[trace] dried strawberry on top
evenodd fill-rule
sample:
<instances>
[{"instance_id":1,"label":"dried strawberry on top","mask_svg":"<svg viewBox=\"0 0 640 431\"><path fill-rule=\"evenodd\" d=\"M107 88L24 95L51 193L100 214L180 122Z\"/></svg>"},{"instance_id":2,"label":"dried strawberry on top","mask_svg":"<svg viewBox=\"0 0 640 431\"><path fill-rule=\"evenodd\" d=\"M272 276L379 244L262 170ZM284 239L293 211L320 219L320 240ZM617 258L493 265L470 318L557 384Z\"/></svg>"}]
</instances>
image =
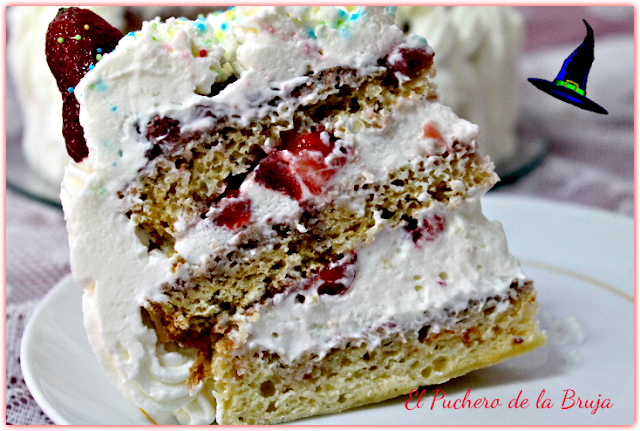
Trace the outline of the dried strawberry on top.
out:
<instances>
[{"instance_id":1,"label":"dried strawberry on top","mask_svg":"<svg viewBox=\"0 0 640 431\"><path fill-rule=\"evenodd\" d=\"M78 162L88 155L88 151L82 129L79 123L79 104L74 94L75 87L88 71L101 59L103 55L112 51L123 36L122 32L112 26L96 14L88 10L75 7L59 9L58 14L50 24L46 36L46 54L48 64L55 78L63 98L63 135L65 139L69 155Z\"/></svg>"}]
</instances>

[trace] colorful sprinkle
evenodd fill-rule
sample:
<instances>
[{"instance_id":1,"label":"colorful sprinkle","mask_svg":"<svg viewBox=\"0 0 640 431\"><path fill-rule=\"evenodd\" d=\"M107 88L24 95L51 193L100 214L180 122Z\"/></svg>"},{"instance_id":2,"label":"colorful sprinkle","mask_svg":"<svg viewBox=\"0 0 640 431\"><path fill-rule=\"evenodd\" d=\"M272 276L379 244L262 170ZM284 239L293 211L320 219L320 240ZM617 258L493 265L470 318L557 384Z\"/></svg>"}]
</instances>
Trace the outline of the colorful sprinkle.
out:
<instances>
[{"instance_id":1,"label":"colorful sprinkle","mask_svg":"<svg viewBox=\"0 0 640 431\"><path fill-rule=\"evenodd\" d=\"M93 83L89 85L89 87L91 90L102 91L106 91L106 85L103 80L99 80L98 82Z\"/></svg>"},{"instance_id":2,"label":"colorful sprinkle","mask_svg":"<svg viewBox=\"0 0 640 431\"><path fill-rule=\"evenodd\" d=\"M308 29L308 36L312 39L317 39L317 38L313 29Z\"/></svg>"},{"instance_id":3,"label":"colorful sprinkle","mask_svg":"<svg viewBox=\"0 0 640 431\"><path fill-rule=\"evenodd\" d=\"M61 44L62 43L64 42L64 38L62 37L58 37L57 40L57 42Z\"/></svg>"},{"instance_id":4,"label":"colorful sprinkle","mask_svg":"<svg viewBox=\"0 0 640 431\"><path fill-rule=\"evenodd\" d=\"M75 40L81 40L81 36L79 34L75 36Z\"/></svg>"},{"instance_id":5,"label":"colorful sprinkle","mask_svg":"<svg viewBox=\"0 0 640 431\"><path fill-rule=\"evenodd\" d=\"M131 31L126 35L129 36L135 36L135 32Z\"/></svg>"},{"instance_id":6,"label":"colorful sprinkle","mask_svg":"<svg viewBox=\"0 0 640 431\"><path fill-rule=\"evenodd\" d=\"M111 106L111 111L115 112L117 109L116 105L115 107L114 105L112 108Z\"/></svg>"},{"instance_id":7,"label":"colorful sprinkle","mask_svg":"<svg viewBox=\"0 0 640 431\"><path fill-rule=\"evenodd\" d=\"M151 27L155 30L157 29L158 25L155 21L154 23L152 23Z\"/></svg>"},{"instance_id":8,"label":"colorful sprinkle","mask_svg":"<svg viewBox=\"0 0 640 431\"><path fill-rule=\"evenodd\" d=\"M205 18L204 14L200 13L199 15L198 13L198 17L199 19L203 19Z\"/></svg>"},{"instance_id":9,"label":"colorful sprinkle","mask_svg":"<svg viewBox=\"0 0 640 431\"><path fill-rule=\"evenodd\" d=\"M222 30L226 30L228 26L229 25L225 22L221 24L221 26Z\"/></svg>"},{"instance_id":10,"label":"colorful sprinkle","mask_svg":"<svg viewBox=\"0 0 640 431\"><path fill-rule=\"evenodd\" d=\"M102 53L102 48L97 48L97 50L95 50L99 53Z\"/></svg>"},{"instance_id":11,"label":"colorful sprinkle","mask_svg":"<svg viewBox=\"0 0 640 431\"><path fill-rule=\"evenodd\" d=\"M68 93L74 93L75 89L74 87L70 87L67 89Z\"/></svg>"},{"instance_id":12,"label":"colorful sprinkle","mask_svg":"<svg viewBox=\"0 0 640 431\"><path fill-rule=\"evenodd\" d=\"M200 57L205 57L207 55L207 51L204 49L202 49L199 53Z\"/></svg>"},{"instance_id":13,"label":"colorful sprinkle","mask_svg":"<svg viewBox=\"0 0 640 431\"><path fill-rule=\"evenodd\" d=\"M89 25L87 24L85 24L84 27L85 30L88 30L89 29Z\"/></svg>"},{"instance_id":14,"label":"colorful sprinkle","mask_svg":"<svg viewBox=\"0 0 640 431\"><path fill-rule=\"evenodd\" d=\"M103 58L102 54L97 54L96 56L96 60L99 61Z\"/></svg>"},{"instance_id":15,"label":"colorful sprinkle","mask_svg":"<svg viewBox=\"0 0 640 431\"><path fill-rule=\"evenodd\" d=\"M194 22L194 27L196 27L200 32L204 32L206 29L206 25L204 23L200 22Z\"/></svg>"},{"instance_id":16,"label":"colorful sprinkle","mask_svg":"<svg viewBox=\"0 0 640 431\"><path fill-rule=\"evenodd\" d=\"M95 67L95 65L90 65L89 68L89 70L93 70Z\"/></svg>"}]
</instances>

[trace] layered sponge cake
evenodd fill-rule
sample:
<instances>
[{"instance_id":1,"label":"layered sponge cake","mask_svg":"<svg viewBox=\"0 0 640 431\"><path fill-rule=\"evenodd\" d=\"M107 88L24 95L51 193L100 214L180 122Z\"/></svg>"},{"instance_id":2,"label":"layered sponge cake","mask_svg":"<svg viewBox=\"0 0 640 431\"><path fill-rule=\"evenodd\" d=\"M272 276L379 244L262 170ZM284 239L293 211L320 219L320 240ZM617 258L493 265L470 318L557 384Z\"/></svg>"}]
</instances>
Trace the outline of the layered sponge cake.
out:
<instances>
[{"instance_id":1,"label":"layered sponge cake","mask_svg":"<svg viewBox=\"0 0 640 431\"><path fill-rule=\"evenodd\" d=\"M478 128L440 104L434 83L433 52L424 39L404 33L394 25L394 9L379 7L240 7L194 20L146 21L141 30L124 36L111 53L105 51L71 90L78 104L82 134L67 141L76 156L66 170L62 198L69 234L74 278L84 290L83 307L89 340L101 363L124 394L144 410L171 410L182 424L240 424L277 423L350 408L406 394L420 385L436 384L533 349L545 341L536 321L536 292L509 251L501 226L483 217L479 198L498 181L491 162L477 153ZM73 8L61 11L49 30L49 38L59 38L59 28L77 25L81 39L65 40L59 44L81 42L88 17ZM62 55L59 46L51 43L48 56ZM99 44L88 47L93 57Z\"/></svg>"}]
</instances>

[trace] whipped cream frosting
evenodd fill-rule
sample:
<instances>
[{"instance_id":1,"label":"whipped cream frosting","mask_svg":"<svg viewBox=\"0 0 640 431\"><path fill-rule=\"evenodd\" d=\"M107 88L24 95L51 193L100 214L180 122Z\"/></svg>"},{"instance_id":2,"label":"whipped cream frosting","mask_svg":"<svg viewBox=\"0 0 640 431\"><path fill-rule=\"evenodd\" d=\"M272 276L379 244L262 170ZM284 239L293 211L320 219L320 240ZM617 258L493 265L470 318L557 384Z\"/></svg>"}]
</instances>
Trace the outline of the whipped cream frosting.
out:
<instances>
[{"instance_id":1,"label":"whipped cream frosting","mask_svg":"<svg viewBox=\"0 0 640 431\"><path fill-rule=\"evenodd\" d=\"M490 156L495 163L499 165L513 158L517 150L516 129L520 105L518 86L522 79L518 69L518 61L521 55L524 33L523 18L515 9L503 6L403 6L398 8L397 22L400 27L408 26L410 32L418 34L426 38L435 51L434 64L437 70L435 81L444 104L451 107L457 115L479 125L482 131L479 140L481 152Z\"/></svg>"},{"instance_id":2,"label":"whipped cream frosting","mask_svg":"<svg viewBox=\"0 0 640 431\"><path fill-rule=\"evenodd\" d=\"M83 306L89 340L99 359L123 392L144 410L174 410L181 423L206 424L215 420L214 394L206 381L194 386L187 384L189 370L196 360L196 351L159 344L156 333L142 322L140 311L149 301L164 302L159 286L176 281L194 266L202 265L208 256L234 242L234 233L205 219L195 222L187 217L176 224L176 255L169 257L159 250L148 251L137 225L125 216L118 193L133 182L148 162L146 154L151 146L136 129L158 115L178 119L183 130L199 131L211 126L198 115L204 105L213 112L225 114L240 127L271 113L292 116L296 101L286 95L288 90L306 81L306 74L337 66L354 68L366 73L376 70L378 60L403 45L429 49L423 38L405 36L394 24L393 10L371 7L241 7L194 21L175 19L146 22L141 31L129 34L82 79L74 93L81 104L80 117L90 154L80 163L71 162L66 170L61 197L67 222L74 279L84 289ZM401 230L390 231L381 217L377 216L379 237L360 252L358 263L361 273L344 297L330 299L337 310L331 312L325 301L309 311L306 329L326 318L346 327L353 336L360 337L384 320L417 325L421 320L419 308L432 307L435 318L443 307L461 307L478 279L479 264L492 274L473 295L502 295L512 280L524 278L516 261L509 256L500 227L485 220L476 199L486 190L469 190L470 202L445 215L448 227L437 241L420 250ZM435 158L457 140L473 145L478 128L459 118L440 103L423 101L416 110L401 101L382 129L366 131L351 116L341 118L344 141L353 142L353 159L332 180L332 190L365 178L371 181L384 180L390 169L423 158L436 170ZM311 348L320 352L336 342L331 328L316 343L307 336L295 344L269 339L275 331L287 334L294 330L279 320L278 313L284 312L305 319L284 296L273 307L261 310L258 322L239 321L238 338L247 337L253 345L280 352L291 361ZM253 201L252 221L267 226L271 217L295 219L301 208L293 199L263 187L248 178L240 189ZM379 302L370 313L355 304L378 289L370 280L386 276L390 270L406 292L387 305ZM238 79L215 96L207 96L212 85L233 75ZM448 274L448 290L438 291L433 281L443 273ZM468 257L468 266L456 267L446 253ZM333 314L348 302L352 305L344 320L337 320ZM423 252L439 262L436 266L421 267ZM436 139L425 135L425 126L438 128L442 136ZM262 103L277 95L283 99L280 105L264 107ZM416 275L424 279L420 293L411 281ZM403 297L413 303L408 308L399 303ZM187 262L174 272L177 259ZM397 141L393 152L385 142ZM388 265L374 265L381 259L388 259ZM364 326L357 319L367 319Z\"/></svg>"}]
</instances>

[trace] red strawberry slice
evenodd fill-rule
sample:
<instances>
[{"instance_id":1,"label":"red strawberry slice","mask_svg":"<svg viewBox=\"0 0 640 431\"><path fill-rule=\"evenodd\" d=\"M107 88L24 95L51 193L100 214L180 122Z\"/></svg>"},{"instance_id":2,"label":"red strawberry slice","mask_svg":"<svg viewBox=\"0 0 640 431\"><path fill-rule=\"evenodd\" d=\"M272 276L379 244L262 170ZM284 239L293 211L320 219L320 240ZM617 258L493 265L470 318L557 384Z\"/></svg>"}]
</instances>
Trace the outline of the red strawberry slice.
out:
<instances>
[{"instance_id":1,"label":"red strawberry slice","mask_svg":"<svg viewBox=\"0 0 640 431\"><path fill-rule=\"evenodd\" d=\"M440 131L434 121L431 120L424 124L423 129L423 134L425 138L429 138L434 139L443 145L446 145L446 142Z\"/></svg>"},{"instance_id":2,"label":"red strawberry slice","mask_svg":"<svg viewBox=\"0 0 640 431\"><path fill-rule=\"evenodd\" d=\"M322 132L315 131L293 138L287 135L283 136L284 143L280 150L274 152L261 161L256 170L256 180L266 187L283 193L299 201L303 198L301 182L306 186L311 194L320 195L340 167L346 163L346 156L336 157L328 163L326 159L333 151L335 144L329 139L322 140Z\"/></svg>"},{"instance_id":3,"label":"red strawberry slice","mask_svg":"<svg viewBox=\"0 0 640 431\"><path fill-rule=\"evenodd\" d=\"M250 224L251 214L251 203L250 199L230 198L226 198L220 203L221 209L215 220L218 225L227 227L228 229L233 230L237 229L241 227L245 227Z\"/></svg>"},{"instance_id":4,"label":"red strawberry slice","mask_svg":"<svg viewBox=\"0 0 640 431\"><path fill-rule=\"evenodd\" d=\"M314 132L311 132L284 143L286 144L286 149L294 154L298 155L305 151L321 152L324 158L331 153L333 149L333 145L329 142L324 142L321 137L323 132L318 131Z\"/></svg>"},{"instance_id":5,"label":"red strawberry slice","mask_svg":"<svg viewBox=\"0 0 640 431\"><path fill-rule=\"evenodd\" d=\"M322 140L322 131L315 131L300 136L286 143L286 149L294 154L291 165L293 170L307 187L310 192L315 195L320 195L328 183L338 170L346 161L346 157L337 157L327 165L326 158L333 152L334 143L329 139Z\"/></svg>"},{"instance_id":6,"label":"red strawberry slice","mask_svg":"<svg viewBox=\"0 0 640 431\"><path fill-rule=\"evenodd\" d=\"M341 295L347 292L347 291L354 281L356 274L355 266L357 259L355 252L352 252L341 261L334 266L326 268L318 273L317 278L320 284L317 291L319 295Z\"/></svg>"},{"instance_id":7,"label":"red strawberry slice","mask_svg":"<svg viewBox=\"0 0 640 431\"><path fill-rule=\"evenodd\" d=\"M320 152L312 151L306 151L298 157L294 157L292 161L292 168L307 187L310 193L316 195L320 195L337 170L337 168L333 168L326 165Z\"/></svg>"},{"instance_id":8,"label":"red strawberry slice","mask_svg":"<svg viewBox=\"0 0 640 431\"><path fill-rule=\"evenodd\" d=\"M79 123L79 105L73 93L76 86L92 66L96 64L103 55L112 51L123 36L119 30L113 27L100 17L91 11L75 7L59 9L58 14L50 24L46 36L46 52L48 64L56 80L60 91L63 97L63 131L69 155L78 163L88 155L88 151L82 129Z\"/></svg>"},{"instance_id":9,"label":"red strawberry slice","mask_svg":"<svg viewBox=\"0 0 640 431\"><path fill-rule=\"evenodd\" d=\"M291 170L290 161L285 155L283 151L275 151L267 156L261 161L256 169L256 181L261 184L270 189L278 191L287 195L296 200L300 200L302 196L302 191L299 182Z\"/></svg>"},{"instance_id":10,"label":"red strawberry slice","mask_svg":"<svg viewBox=\"0 0 640 431\"><path fill-rule=\"evenodd\" d=\"M434 214L424 218L421 227L415 219L411 219L405 228L410 234L412 239L418 248L422 248L426 243L437 239L444 230L446 226L446 218L443 216L438 214Z\"/></svg>"},{"instance_id":11,"label":"red strawberry slice","mask_svg":"<svg viewBox=\"0 0 640 431\"><path fill-rule=\"evenodd\" d=\"M405 47L400 47L393 51L386 59L386 65L392 70L413 79L419 75L421 71L430 67L433 62L433 55L424 49Z\"/></svg>"}]
</instances>

